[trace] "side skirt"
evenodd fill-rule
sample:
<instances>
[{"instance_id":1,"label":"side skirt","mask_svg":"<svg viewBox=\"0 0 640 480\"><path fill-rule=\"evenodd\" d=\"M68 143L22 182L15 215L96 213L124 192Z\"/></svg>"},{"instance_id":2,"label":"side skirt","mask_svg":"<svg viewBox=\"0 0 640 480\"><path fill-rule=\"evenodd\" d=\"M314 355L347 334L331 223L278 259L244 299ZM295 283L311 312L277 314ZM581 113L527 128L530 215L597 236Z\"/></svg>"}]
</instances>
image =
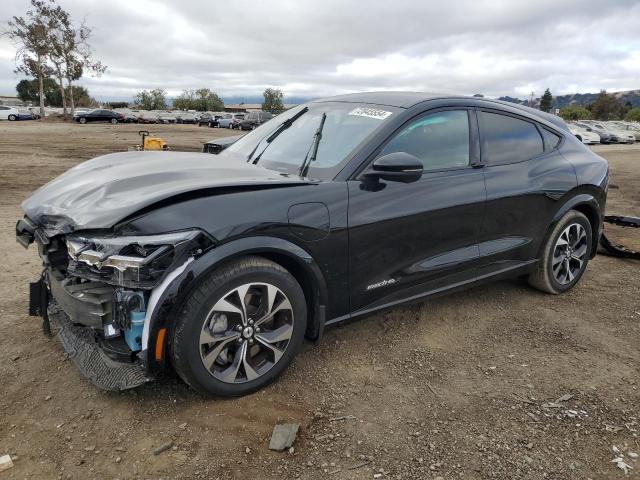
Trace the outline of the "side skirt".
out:
<instances>
[{"instance_id":1,"label":"side skirt","mask_svg":"<svg viewBox=\"0 0 640 480\"><path fill-rule=\"evenodd\" d=\"M325 325L329 326L374 313L389 310L401 305L416 303L429 298L440 296L459 291L483 284L506 278L516 277L523 274L529 273L531 269L538 261L538 259L528 261L476 277L473 279L457 283L444 287L424 292L420 294L371 308L359 310L350 314L336 318L327 321Z\"/></svg>"}]
</instances>

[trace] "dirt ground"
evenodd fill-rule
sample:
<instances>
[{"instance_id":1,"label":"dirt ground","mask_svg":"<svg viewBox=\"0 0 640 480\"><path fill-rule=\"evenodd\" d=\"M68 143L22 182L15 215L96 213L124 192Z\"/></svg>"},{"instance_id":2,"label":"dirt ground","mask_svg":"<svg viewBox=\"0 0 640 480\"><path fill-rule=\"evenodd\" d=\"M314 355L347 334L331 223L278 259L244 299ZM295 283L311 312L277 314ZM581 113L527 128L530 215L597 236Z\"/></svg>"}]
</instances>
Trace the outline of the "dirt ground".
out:
<instances>
[{"instance_id":1,"label":"dirt ground","mask_svg":"<svg viewBox=\"0 0 640 480\"><path fill-rule=\"evenodd\" d=\"M640 453L640 263L599 255L590 265L580 285L562 297L543 294L516 280L496 283L378 315L327 331L320 346L306 345L294 364L276 384L254 395L234 400L203 400L174 377L165 378L133 391L118 394L101 392L84 380L66 357L58 340L43 337L39 320L26 315L28 282L37 279L40 265L35 250L25 250L14 241L14 223L21 215L19 204L33 190L80 161L108 152L121 151L138 142L137 125L81 125L60 123L4 122L0 124L0 369L0 454L14 455L14 468L0 473L0 480L25 478L304 479L370 479L374 478L449 479L588 479L640 478L640 463L630 452ZM609 160L612 174L608 212L640 215L640 145L594 148ZM174 150L200 150L202 141L231 132L185 125L150 125L148 129L165 137ZM273 425L285 422L300 423L301 429L293 452L277 453L267 450ZM632 468L627 475L615 465L615 446ZM170 441L173 447L156 456L153 450Z\"/></svg>"}]
</instances>

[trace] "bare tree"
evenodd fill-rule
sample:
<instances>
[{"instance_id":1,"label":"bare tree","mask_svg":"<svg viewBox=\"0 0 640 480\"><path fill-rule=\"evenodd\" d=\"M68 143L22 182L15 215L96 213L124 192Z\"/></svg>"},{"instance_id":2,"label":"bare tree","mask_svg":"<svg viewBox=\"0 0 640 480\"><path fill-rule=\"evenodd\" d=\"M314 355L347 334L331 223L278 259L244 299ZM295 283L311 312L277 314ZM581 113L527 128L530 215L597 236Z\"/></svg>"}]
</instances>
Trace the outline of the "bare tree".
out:
<instances>
[{"instance_id":1,"label":"bare tree","mask_svg":"<svg viewBox=\"0 0 640 480\"><path fill-rule=\"evenodd\" d=\"M31 0L31 6L24 17L14 16L8 23L6 34L17 46L16 59L17 65L16 72L20 72L37 78L39 83L39 100L41 117L44 118L44 78L54 72L47 62L51 51L51 33L55 22L51 14L52 10L51 3L43 0Z\"/></svg>"},{"instance_id":2,"label":"bare tree","mask_svg":"<svg viewBox=\"0 0 640 480\"><path fill-rule=\"evenodd\" d=\"M92 31L84 21L77 27L75 27L69 14L57 5L52 11L56 28L52 38L52 51L51 60L54 65L61 66L58 76L61 85L63 77L66 80L72 117L75 111L75 99L73 83L81 78L87 70L94 75L99 76L108 68L92 58L92 50L89 43Z\"/></svg>"}]
</instances>

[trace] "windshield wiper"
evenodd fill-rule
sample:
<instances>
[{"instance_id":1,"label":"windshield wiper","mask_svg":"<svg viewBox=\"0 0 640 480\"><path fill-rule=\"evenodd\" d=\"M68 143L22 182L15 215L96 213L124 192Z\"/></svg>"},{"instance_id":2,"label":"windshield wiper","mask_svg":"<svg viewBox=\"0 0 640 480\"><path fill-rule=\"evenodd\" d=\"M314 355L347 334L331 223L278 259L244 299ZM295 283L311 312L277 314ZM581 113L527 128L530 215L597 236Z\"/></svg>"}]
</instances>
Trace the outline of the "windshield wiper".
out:
<instances>
[{"instance_id":1,"label":"windshield wiper","mask_svg":"<svg viewBox=\"0 0 640 480\"><path fill-rule=\"evenodd\" d=\"M266 138L267 145L263 149L260 154L256 156L252 163L257 164L260 158L265 151L273 140L285 130L289 128L292 124L295 121L301 116L309 110L308 107L305 107L297 113L288 119L282 122L273 132L270 136ZM251 160L258 147L262 143L262 139L252 151L247 158L247 162Z\"/></svg>"},{"instance_id":2,"label":"windshield wiper","mask_svg":"<svg viewBox=\"0 0 640 480\"><path fill-rule=\"evenodd\" d=\"M304 159L299 171L299 176L304 177L306 176L311 162L315 161L316 159L320 141L322 137L322 132L326 119L327 115L323 112L321 117L319 126L314 135L313 142L310 151Z\"/></svg>"}]
</instances>

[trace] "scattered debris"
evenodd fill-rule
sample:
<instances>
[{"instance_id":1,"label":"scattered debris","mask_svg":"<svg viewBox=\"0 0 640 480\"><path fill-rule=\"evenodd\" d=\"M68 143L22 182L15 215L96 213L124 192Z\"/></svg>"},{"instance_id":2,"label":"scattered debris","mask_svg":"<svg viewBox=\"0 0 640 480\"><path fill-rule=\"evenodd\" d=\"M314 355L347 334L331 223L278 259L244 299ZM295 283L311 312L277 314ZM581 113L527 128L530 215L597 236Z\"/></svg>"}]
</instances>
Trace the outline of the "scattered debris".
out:
<instances>
[{"instance_id":1,"label":"scattered debris","mask_svg":"<svg viewBox=\"0 0 640 480\"><path fill-rule=\"evenodd\" d=\"M560 403L565 402L573 398L573 395L571 394L564 394L555 401L555 403Z\"/></svg>"},{"instance_id":2,"label":"scattered debris","mask_svg":"<svg viewBox=\"0 0 640 480\"><path fill-rule=\"evenodd\" d=\"M20 359L20 355L15 355L11 357L11 359L14 363L15 362Z\"/></svg>"},{"instance_id":3,"label":"scattered debris","mask_svg":"<svg viewBox=\"0 0 640 480\"><path fill-rule=\"evenodd\" d=\"M173 446L173 442L168 442L164 444L163 444L155 449L153 452L154 455L158 455L172 448Z\"/></svg>"},{"instance_id":4,"label":"scattered debris","mask_svg":"<svg viewBox=\"0 0 640 480\"><path fill-rule=\"evenodd\" d=\"M639 455L637 454L639 453L632 452L628 452L627 454L630 458L635 459L637 459Z\"/></svg>"},{"instance_id":5,"label":"scattered debris","mask_svg":"<svg viewBox=\"0 0 640 480\"><path fill-rule=\"evenodd\" d=\"M269 450L282 451L292 446L296 439L299 428L299 424L279 424L274 426L269 446Z\"/></svg>"},{"instance_id":6,"label":"scattered debris","mask_svg":"<svg viewBox=\"0 0 640 480\"><path fill-rule=\"evenodd\" d=\"M634 468L628 464L624 461L623 457L615 457L611 462L616 464L617 467L622 470L627 474L630 469Z\"/></svg>"},{"instance_id":7,"label":"scattered debris","mask_svg":"<svg viewBox=\"0 0 640 480\"><path fill-rule=\"evenodd\" d=\"M640 251L636 251L622 245L614 244L608 239L603 232L600 238L600 245L603 249L603 253L608 255L626 258L631 258L640 259ZM604 222L624 227L640 228L640 218L636 217L609 215L604 216Z\"/></svg>"},{"instance_id":8,"label":"scattered debris","mask_svg":"<svg viewBox=\"0 0 640 480\"><path fill-rule=\"evenodd\" d=\"M45 398L45 401L48 401L52 399L52 396L51 395L47 395Z\"/></svg>"},{"instance_id":9,"label":"scattered debris","mask_svg":"<svg viewBox=\"0 0 640 480\"><path fill-rule=\"evenodd\" d=\"M186 422L179 425L178 424L178 428L185 429L187 427L187 423Z\"/></svg>"},{"instance_id":10,"label":"scattered debris","mask_svg":"<svg viewBox=\"0 0 640 480\"><path fill-rule=\"evenodd\" d=\"M348 420L352 419L356 419L358 418L352 415L345 415L347 416L342 416L329 419L330 422L337 421Z\"/></svg>"},{"instance_id":11,"label":"scattered debris","mask_svg":"<svg viewBox=\"0 0 640 480\"><path fill-rule=\"evenodd\" d=\"M0 456L0 471L3 471L11 468L14 466L10 455L2 455L4 456Z\"/></svg>"}]
</instances>

